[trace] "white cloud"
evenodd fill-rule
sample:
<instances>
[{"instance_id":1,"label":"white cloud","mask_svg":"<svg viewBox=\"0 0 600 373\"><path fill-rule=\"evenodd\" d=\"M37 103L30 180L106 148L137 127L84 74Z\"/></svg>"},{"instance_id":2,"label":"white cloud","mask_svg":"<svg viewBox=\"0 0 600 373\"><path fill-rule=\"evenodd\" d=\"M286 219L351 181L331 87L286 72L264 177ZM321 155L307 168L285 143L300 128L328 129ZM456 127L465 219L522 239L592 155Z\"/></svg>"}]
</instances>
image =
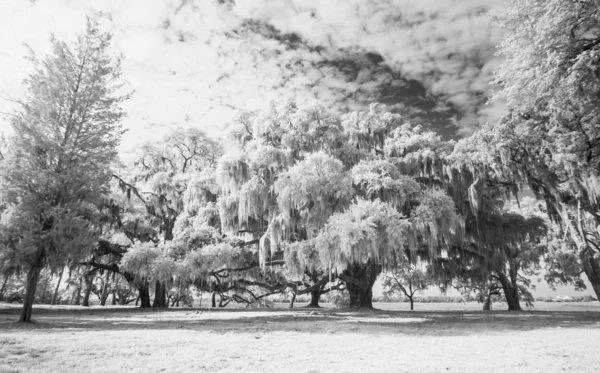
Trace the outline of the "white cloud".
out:
<instances>
[{"instance_id":1,"label":"white cloud","mask_svg":"<svg viewBox=\"0 0 600 373\"><path fill-rule=\"evenodd\" d=\"M62 39L71 39L84 27L86 14L103 11L107 25L114 33L115 51L125 54L124 75L136 93L127 105L129 117L125 124L130 130L123 141L125 149L141 138L155 138L171 126L184 124L198 126L216 135L233 116L237 108L255 108L280 95L292 95L300 102L313 102L318 98L331 106L360 90L367 98L376 81L395 79L386 74L373 75L368 68L360 71L356 80L350 81L335 67L320 64L326 58L336 58L338 49L370 51L380 54L391 68L401 72L405 77L423 82L430 94L441 100L438 111L444 106L443 101L451 102L463 111L458 124L466 128L497 114L499 110L483 107L494 62L491 54L499 36L487 25L485 11L494 6L495 0L396 0L382 1L350 0L288 0L284 2L261 0L238 0L235 6L220 5L218 0L187 1L143 0L43 0L33 6L22 0L7 0L0 3L0 91L16 96L22 95L19 81L28 74L22 58L26 52L21 43L26 42L37 50L45 50L50 32ZM325 51L313 50L307 47L288 48L279 41L239 28L244 19L255 19L272 25L283 33L294 33L310 47L321 46ZM0 100L0 111L10 110L10 103ZM390 82L394 86L406 86L406 81ZM345 102L351 107L357 103Z\"/></svg>"}]
</instances>

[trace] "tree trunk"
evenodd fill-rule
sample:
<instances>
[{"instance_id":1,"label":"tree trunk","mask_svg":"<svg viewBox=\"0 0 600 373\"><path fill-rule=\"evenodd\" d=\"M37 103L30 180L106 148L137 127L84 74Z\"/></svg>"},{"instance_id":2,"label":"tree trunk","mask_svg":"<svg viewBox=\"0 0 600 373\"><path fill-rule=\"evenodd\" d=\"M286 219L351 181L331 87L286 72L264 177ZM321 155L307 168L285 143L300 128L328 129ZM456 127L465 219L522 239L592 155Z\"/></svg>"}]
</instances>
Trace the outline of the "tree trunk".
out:
<instances>
[{"instance_id":1,"label":"tree trunk","mask_svg":"<svg viewBox=\"0 0 600 373\"><path fill-rule=\"evenodd\" d=\"M101 306L105 306L107 298L108 298L109 294L108 290L109 286L110 272L107 271L106 273L106 277L102 291L101 296Z\"/></svg>"},{"instance_id":2,"label":"tree trunk","mask_svg":"<svg viewBox=\"0 0 600 373\"><path fill-rule=\"evenodd\" d=\"M53 296L52 298L51 305L55 305L56 304L59 287L61 282L64 271L64 266L63 266L60 272Z\"/></svg>"},{"instance_id":3,"label":"tree trunk","mask_svg":"<svg viewBox=\"0 0 600 373\"><path fill-rule=\"evenodd\" d=\"M89 300L92 289L93 281L93 275L89 274L88 274L84 276L86 287L84 295L83 304L81 304L85 307L89 307Z\"/></svg>"},{"instance_id":4,"label":"tree trunk","mask_svg":"<svg viewBox=\"0 0 600 373\"><path fill-rule=\"evenodd\" d=\"M164 222L164 242L173 240L173 231L176 218L172 218L170 219L166 219Z\"/></svg>"},{"instance_id":5,"label":"tree trunk","mask_svg":"<svg viewBox=\"0 0 600 373\"><path fill-rule=\"evenodd\" d=\"M27 280L26 291L23 303L23 307L22 312L19 319L19 322L31 322L32 308L34 302L36 289L40 274L42 268L41 267L31 267L27 275Z\"/></svg>"},{"instance_id":6,"label":"tree trunk","mask_svg":"<svg viewBox=\"0 0 600 373\"><path fill-rule=\"evenodd\" d=\"M167 302L166 301L166 287L158 281L156 281L155 284L155 296L154 301L152 306L155 308L164 308L168 306Z\"/></svg>"},{"instance_id":7,"label":"tree trunk","mask_svg":"<svg viewBox=\"0 0 600 373\"><path fill-rule=\"evenodd\" d=\"M113 305L113 306L117 304L116 295L116 290L113 290L112 293L112 298L111 305Z\"/></svg>"},{"instance_id":8,"label":"tree trunk","mask_svg":"<svg viewBox=\"0 0 600 373\"><path fill-rule=\"evenodd\" d=\"M76 305L80 305L81 298L81 294L83 278L81 276L77 287L74 292L72 304Z\"/></svg>"},{"instance_id":9,"label":"tree trunk","mask_svg":"<svg viewBox=\"0 0 600 373\"><path fill-rule=\"evenodd\" d=\"M519 300L518 288L517 288L516 284L511 284L507 278L502 272L498 272L498 277L502 286L508 307L508 311L522 311Z\"/></svg>"},{"instance_id":10,"label":"tree trunk","mask_svg":"<svg viewBox=\"0 0 600 373\"><path fill-rule=\"evenodd\" d=\"M293 292L292 295L292 297L290 301L290 305L289 308L293 308L294 306L294 305L296 298L297 295L296 292Z\"/></svg>"},{"instance_id":11,"label":"tree trunk","mask_svg":"<svg viewBox=\"0 0 600 373\"><path fill-rule=\"evenodd\" d=\"M139 286L139 298L141 302L140 307L141 308L147 308L151 307L151 305L149 291L148 285L146 281L144 280L143 284ZM136 301L136 307L137 305L137 299Z\"/></svg>"},{"instance_id":12,"label":"tree trunk","mask_svg":"<svg viewBox=\"0 0 600 373\"><path fill-rule=\"evenodd\" d=\"M320 308L319 302L321 294L321 290L319 289L314 291L313 291L309 294L311 294L311 298L310 303L305 307L310 308Z\"/></svg>"},{"instance_id":13,"label":"tree trunk","mask_svg":"<svg viewBox=\"0 0 600 373\"><path fill-rule=\"evenodd\" d=\"M581 256L584 271L596 295L597 300L600 301L600 259L595 257L593 252L588 249L583 252Z\"/></svg>"},{"instance_id":14,"label":"tree trunk","mask_svg":"<svg viewBox=\"0 0 600 373\"><path fill-rule=\"evenodd\" d=\"M212 298L211 303L211 308L216 308L216 291L213 291L211 297Z\"/></svg>"},{"instance_id":15,"label":"tree trunk","mask_svg":"<svg viewBox=\"0 0 600 373\"><path fill-rule=\"evenodd\" d=\"M8 273L5 276L2 287L0 290L0 301L2 301L4 297L4 291L5 291L8 280L10 277Z\"/></svg>"},{"instance_id":16,"label":"tree trunk","mask_svg":"<svg viewBox=\"0 0 600 373\"><path fill-rule=\"evenodd\" d=\"M47 291L50 281L51 274L47 271L44 277L43 285L42 296L41 294L40 304L45 304Z\"/></svg>"},{"instance_id":17,"label":"tree trunk","mask_svg":"<svg viewBox=\"0 0 600 373\"><path fill-rule=\"evenodd\" d=\"M177 287L176 299L174 303L173 302L172 307L174 306L178 308L179 308L180 304L181 292L181 286L179 283Z\"/></svg>"},{"instance_id":18,"label":"tree trunk","mask_svg":"<svg viewBox=\"0 0 600 373\"><path fill-rule=\"evenodd\" d=\"M124 294L124 293L117 291L116 293L118 297L118 299L117 303L120 305L126 305L127 303L127 295ZM136 298L136 302L135 305L137 308L140 297L139 296L139 287L138 290L138 294Z\"/></svg>"},{"instance_id":19,"label":"tree trunk","mask_svg":"<svg viewBox=\"0 0 600 373\"><path fill-rule=\"evenodd\" d=\"M347 268L340 277L346 284L350 299L349 308L367 309L372 309L372 299L373 295L372 288L378 276L382 271L382 266L370 260L365 264L360 264L356 263L348 266Z\"/></svg>"},{"instance_id":20,"label":"tree trunk","mask_svg":"<svg viewBox=\"0 0 600 373\"><path fill-rule=\"evenodd\" d=\"M487 295L484 297L483 310L484 311L490 311L491 309L491 303L492 303L491 299L491 295Z\"/></svg>"},{"instance_id":21,"label":"tree trunk","mask_svg":"<svg viewBox=\"0 0 600 373\"><path fill-rule=\"evenodd\" d=\"M101 294L100 304L101 306L105 306L106 304L107 298L108 300L108 294L109 296L108 292L104 293L104 291L102 295Z\"/></svg>"},{"instance_id":22,"label":"tree trunk","mask_svg":"<svg viewBox=\"0 0 600 373\"><path fill-rule=\"evenodd\" d=\"M414 309L414 301L413 296L411 296L409 297L410 305L410 310L413 311Z\"/></svg>"}]
</instances>

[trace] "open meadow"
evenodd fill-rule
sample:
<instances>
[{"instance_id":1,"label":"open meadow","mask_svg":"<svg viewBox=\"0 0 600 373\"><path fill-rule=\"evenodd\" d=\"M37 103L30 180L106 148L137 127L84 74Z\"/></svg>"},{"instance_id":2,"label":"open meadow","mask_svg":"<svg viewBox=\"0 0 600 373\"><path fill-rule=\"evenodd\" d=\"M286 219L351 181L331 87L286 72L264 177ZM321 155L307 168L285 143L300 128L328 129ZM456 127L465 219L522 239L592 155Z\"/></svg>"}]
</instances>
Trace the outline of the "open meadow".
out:
<instances>
[{"instance_id":1,"label":"open meadow","mask_svg":"<svg viewBox=\"0 0 600 373\"><path fill-rule=\"evenodd\" d=\"M416 311L406 311L407 303L376 304L377 311L358 312L329 308L314 309L298 308L289 311L282 303L271 309L173 309L157 311L128 307L107 307L41 306L34 309L35 324L17 325L18 311L17 305L0 304L0 372L235 372L524 372L597 372L600 365L600 303L537 303L534 310L514 313L505 311L505 305L494 304L495 311L483 313L479 303L416 304Z\"/></svg>"}]
</instances>

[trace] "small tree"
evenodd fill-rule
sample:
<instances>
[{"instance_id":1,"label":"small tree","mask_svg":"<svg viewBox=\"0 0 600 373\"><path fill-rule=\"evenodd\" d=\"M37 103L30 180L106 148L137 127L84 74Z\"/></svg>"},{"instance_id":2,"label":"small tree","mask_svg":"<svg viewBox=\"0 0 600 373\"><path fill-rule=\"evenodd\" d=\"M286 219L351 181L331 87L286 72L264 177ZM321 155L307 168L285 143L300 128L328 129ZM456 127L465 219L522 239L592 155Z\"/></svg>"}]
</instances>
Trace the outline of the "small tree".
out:
<instances>
[{"instance_id":1,"label":"small tree","mask_svg":"<svg viewBox=\"0 0 600 373\"><path fill-rule=\"evenodd\" d=\"M386 289L386 294L390 295L394 293L401 292L410 300L410 311L414 310L414 295L418 292L425 290L434 283L433 279L429 273L419 265L411 264L406 264L386 273L383 284L384 289Z\"/></svg>"},{"instance_id":2,"label":"small tree","mask_svg":"<svg viewBox=\"0 0 600 373\"><path fill-rule=\"evenodd\" d=\"M53 270L64 266L68 257L76 261L97 244L98 232L95 228L99 204L108 191L110 176L109 167L115 160L122 130L120 122L124 115L120 104L129 97L120 94L121 59L110 56L111 34L100 32L97 21L88 19L87 27L72 47L52 37L52 53L41 60L32 52L31 60L36 69L24 82L28 93L12 119L14 134L10 142L10 149L0 167L2 198L8 207L2 216L1 225L2 249L11 251L27 273L27 289L20 322L30 322L35 292L41 269L48 265Z\"/></svg>"}]
</instances>

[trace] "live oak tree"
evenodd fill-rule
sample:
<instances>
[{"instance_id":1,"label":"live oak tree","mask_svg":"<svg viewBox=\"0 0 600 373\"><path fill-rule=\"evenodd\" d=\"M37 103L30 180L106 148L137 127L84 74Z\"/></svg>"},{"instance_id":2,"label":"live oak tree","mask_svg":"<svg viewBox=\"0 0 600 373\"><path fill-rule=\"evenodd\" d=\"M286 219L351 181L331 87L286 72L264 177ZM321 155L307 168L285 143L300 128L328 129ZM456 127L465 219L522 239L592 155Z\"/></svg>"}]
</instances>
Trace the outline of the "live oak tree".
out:
<instances>
[{"instance_id":1,"label":"live oak tree","mask_svg":"<svg viewBox=\"0 0 600 373\"><path fill-rule=\"evenodd\" d=\"M314 240L320 230L334 213L342 211L347 207L354 193L349 175L344 169L342 162L323 152L317 152L310 154L303 160L281 174L275 185L274 190L277 194L277 198L280 214L277 221L282 226L272 225L263 239L263 246L265 242L269 245L279 242L275 230L283 229L285 231L296 232L297 236L292 238L292 243L285 244L287 263L292 273L294 268L298 277L303 274L309 277L313 284L321 284L318 288L311 292L311 301L308 306L313 307L318 307L318 298L323 292L328 279L325 275L323 265L319 258L317 244Z\"/></svg>"},{"instance_id":2,"label":"live oak tree","mask_svg":"<svg viewBox=\"0 0 600 373\"><path fill-rule=\"evenodd\" d=\"M533 300L528 290L531 281L529 277L536 274L545 251L546 245L545 241L546 227L542 218L531 216L524 216L520 214L508 212L495 214L493 223L481 219L477 228L480 232L476 235L467 233L467 239L461 247L451 247L446 258L437 262L434 267L438 272L438 276L443 277L445 271L450 273L448 277L458 280L469 287L481 290L501 290L505 296L509 311L521 311L520 300L525 300L529 306Z\"/></svg>"},{"instance_id":3,"label":"live oak tree","mask_svg":"<svg viewBox=\"0 0 600 373\"><path fill-rule=\"evenodd\" d=\"M530 282L525 275L531 275L539 266L548 246L547 236L548 226L534 202L529 199L521 200L522 210L509 209L510 203L518 204L523 186L519 178L504 170L495 154L489 151L488 133L479 132L468 138L460 140L447 160L448 172L452 173L453 187L456 192L455 198L465 219L465 239L462 245L450 248L447 259L436 260L438 279L453 278L472 287L482 288L486 287L501 288L505 296L509 310L521 310L520 300L523 299L530 303L531 297L527 289Z\"/></svg>"},{"instance_id":4,"label":"live oak tree","mask_svg":"<svg viewBox=\"0 0 600 373\"><path fill-rule=\"evenodd\" d=\"M96 293L98 288L118 293L120 298L131 292L123 286L127 283L132 287L137 289L138 299L142 299L142 307L151 307L147 281L140 281L140 277L120 266L121 260L131 246L137 243L158 242L157 232L147 220L144 207L134 203L126 195L117 190L118 186L111 182L111 193L105 198L100 206L99 229L102 234L94 249L82 262L69 262L69 284L74 285L79 294L85 282L84 305L89 304L89 297L92 292ZM73 296L74 300L79 301L78 296Z\"/></svg>"},{"instance_id":5,"label":"live oak tree","mask_svg":"<svg viewBox=\"0 0 600 373\"><path fill-rule=\"evenodd\" d=\"M150 278L155 283L155 294L153 307L167 307L167 289L172 283L171 276L167 275L170 269L174 268L174 261L170 256L168 243L174 239L174 228L180 215L194 213L200 208L215 202L218 188L214 179L214 168L221 153L221 147L217 142L209 138L204 132L194 128L176 128L159 141L143 145L138 153L134 163L134 176L132 181L128 182L115 175L119 186L128 198L133 198L133 203L140 204L144 207L150 225L154 226L161 242L147 242L137 241L132 249L124 257L126 268L136 274L137 283L141 284L140 291L143 292L142 307L147 306L147 282ZM162 253L147 260L152 260L151 271L136 265L141 255L148 254L150 245Z\"/></svg>"},{"instance_id":6,"label":"live oak tree","mask_svg":"<svg viewBox=\"0 0 600 373\"><path fill-rule=\"evenodd\" d=\"M444 189L443 160L451 149L453 143L446 143L438 136L417 126L402 124L400 116L389 113L380 105L371 105L369 112L353 113L345 117L344 122L351 144L368 151L370 156L357 163L351 170L354 187L358 195L373 202L389 214L394 211L402 216L402 224L394 223L393 214L376 222L376 234L371 237L381 241L375 248L359 241L355 243L350 259L341 257L334 260L345 260L346 268L339 278L346 282L350 296L350 307L371 307L372 287L381 270L391 270L420 258L425 261L431 261L440 256L447 246L460 241L463 229L462 220L456 212L455 203ZM349 221L336 222L337 229L345 229L344 241L349 242L357 238L352 232L342 226L348 224L363 224L372 218L363 213L360 218L348 216ZM397 238L395 243L388 234L392 232ZM329 249L343 248L336 244Z\"/></svg>"},{"instance_id":7,"label":"live oak tree","mask_svg":"<svg viewBox=\"0 0 600 373\"><path fill-rule=\"evenodd\" d=\"M405 258L405 250L417 250L423 246L430 257L438 255L442 247L461 233L460 218L456 215L453 201L428 178L420 179L423 172L433 172L436 151L422 148L425 144L444 149L441 140L430 133L420 134L420 130L409 125L401 128L401 117L388 111L382 105L372 105L367 112L357 112L338 117L318 108L299 109L291 102L273 103L269 112L257 116L237 127L238 150L227 155L221 160L218 171L220 183L226 192L220 201L222 220L236 229L242 227L257 232L262 228L260 251L264 264L268 255L284 249L289 266L296 266L299 273L324 272L331 280L334 276L345 281L352 307L371 307L372 287L383 267L394 265Z\"/></svg>"},{"instance_id":8,"label":"live oak tree","mask_svg":"<svg viewBox=\"0 0 600 373\"><path fill-rule=\"evenodd\" d=\"M218 162L217 179L223 192L219 199L219 208L224 232L245 232L255 239L260 239L260 261L264 266L273 255L287 247L286 257L296 263L306 262L302 255L311 253L303 249L290 255L289 251L308 246L287 245L311 239L330 215L344 204L337 201L334 189L344 185L333 185L343 167L333 155L345 150L341 141L341 126L338 118L320 106L300 108L293 101L284 100L271 103L269 109L256 113L247 113L240 116L231 129L231 150ZM312 289L310 305L317 306L320 294L327 282L327 276L319 266L309 266L292 272L296 275L294 290L306 280ZM311 182L318 180L327 182L322 188ZM302 174L304 170L308 172L305 180ZM329 172L333 167L337 171L333 174ZM320 155L310 156L319 151ZM334 180L326 180L331 175Z\"/></svg>"},{"instance_id":9,"label":"live oak tree","mask_svg":"<svg viewBox=\"0 0 600 373\"><path fill-rule=\"evenodd\" d=\"M14 134L10 141L10 149L2 163L1 178L2 197L8 207L3 213L1 222L3 249L14 252L17 260L27 274L27 289L20 321L30 322L34 296L40 272L46 265L53 269L64 267L67 257L76 260L84 256L97 242L98 232L95 228L99 203L108 192L109 168L116 158L121 132L121 121L124 115L121 105L129 96L120 94L121 59L112 56L110 50L111 34L101 32L96 21L88 20L86 29L72 46L51 38L52 52L42 59L32 53L31 59L36 70L24 81L27 93L11 120Z\"/></svg>"},{"instance_id":10,"label":"live oak tree","mask_svg":"<svg viewBox=\"0 0 600 373\"><path fill-rule=\"evenodd\" d=\"M579 262L596 293L600 297L600 152L600 107L596 104L600 89L600 78L598 60L600 56L600 9L595 1L528 0L522 1L510 0L505 9L495 15L495 24L502 29L504 35L500 50L504 59L496 73L496 82L501 86L496 99L506 102L506 113L500 122L488 125L470 141L475 141L471 154L473 171L482 179L493 179L510 183L525 183L545 203L550 220L556 223L561 237L574 247ZM481 162L486 156L486 152L489 162Z\"/></svg>"},{"instance_id":11,"label":"live oak tree","mask_svg":"<svg viewBox=\"0 0 600 373\"><path fill-rule=\"evenodd\" d=\"M119 262L119 269L133 275L135 284L141 285L142 306L149 305L149 296L146 285L149 280L155 283L154 307L166 307L166 291L174 288L169 297L177 300L193 284L199 290L212 292L214 303L217 293L221 295L222 304L228 303L228 299L244 303L251 303L266 296L260 289L282 290L287 282L279 280L279 285L274 285L272 281L260 281L274 276L264 274L259 269L257 251L249 249L257 240L246 242L239 237L223 235L221 217L215 200L220 189L215 180L214 163L219 156L220 146L197 129L177 129L160 141L143 146L135 162L135 176L130 181L115 175L119 186L132 205L143 207L146 224L154 227L155 233L161 239L149 241L137 239L129 234L132 244ZM123 223L124 232L134 232Z\"/></svg>"}]
</instances>

